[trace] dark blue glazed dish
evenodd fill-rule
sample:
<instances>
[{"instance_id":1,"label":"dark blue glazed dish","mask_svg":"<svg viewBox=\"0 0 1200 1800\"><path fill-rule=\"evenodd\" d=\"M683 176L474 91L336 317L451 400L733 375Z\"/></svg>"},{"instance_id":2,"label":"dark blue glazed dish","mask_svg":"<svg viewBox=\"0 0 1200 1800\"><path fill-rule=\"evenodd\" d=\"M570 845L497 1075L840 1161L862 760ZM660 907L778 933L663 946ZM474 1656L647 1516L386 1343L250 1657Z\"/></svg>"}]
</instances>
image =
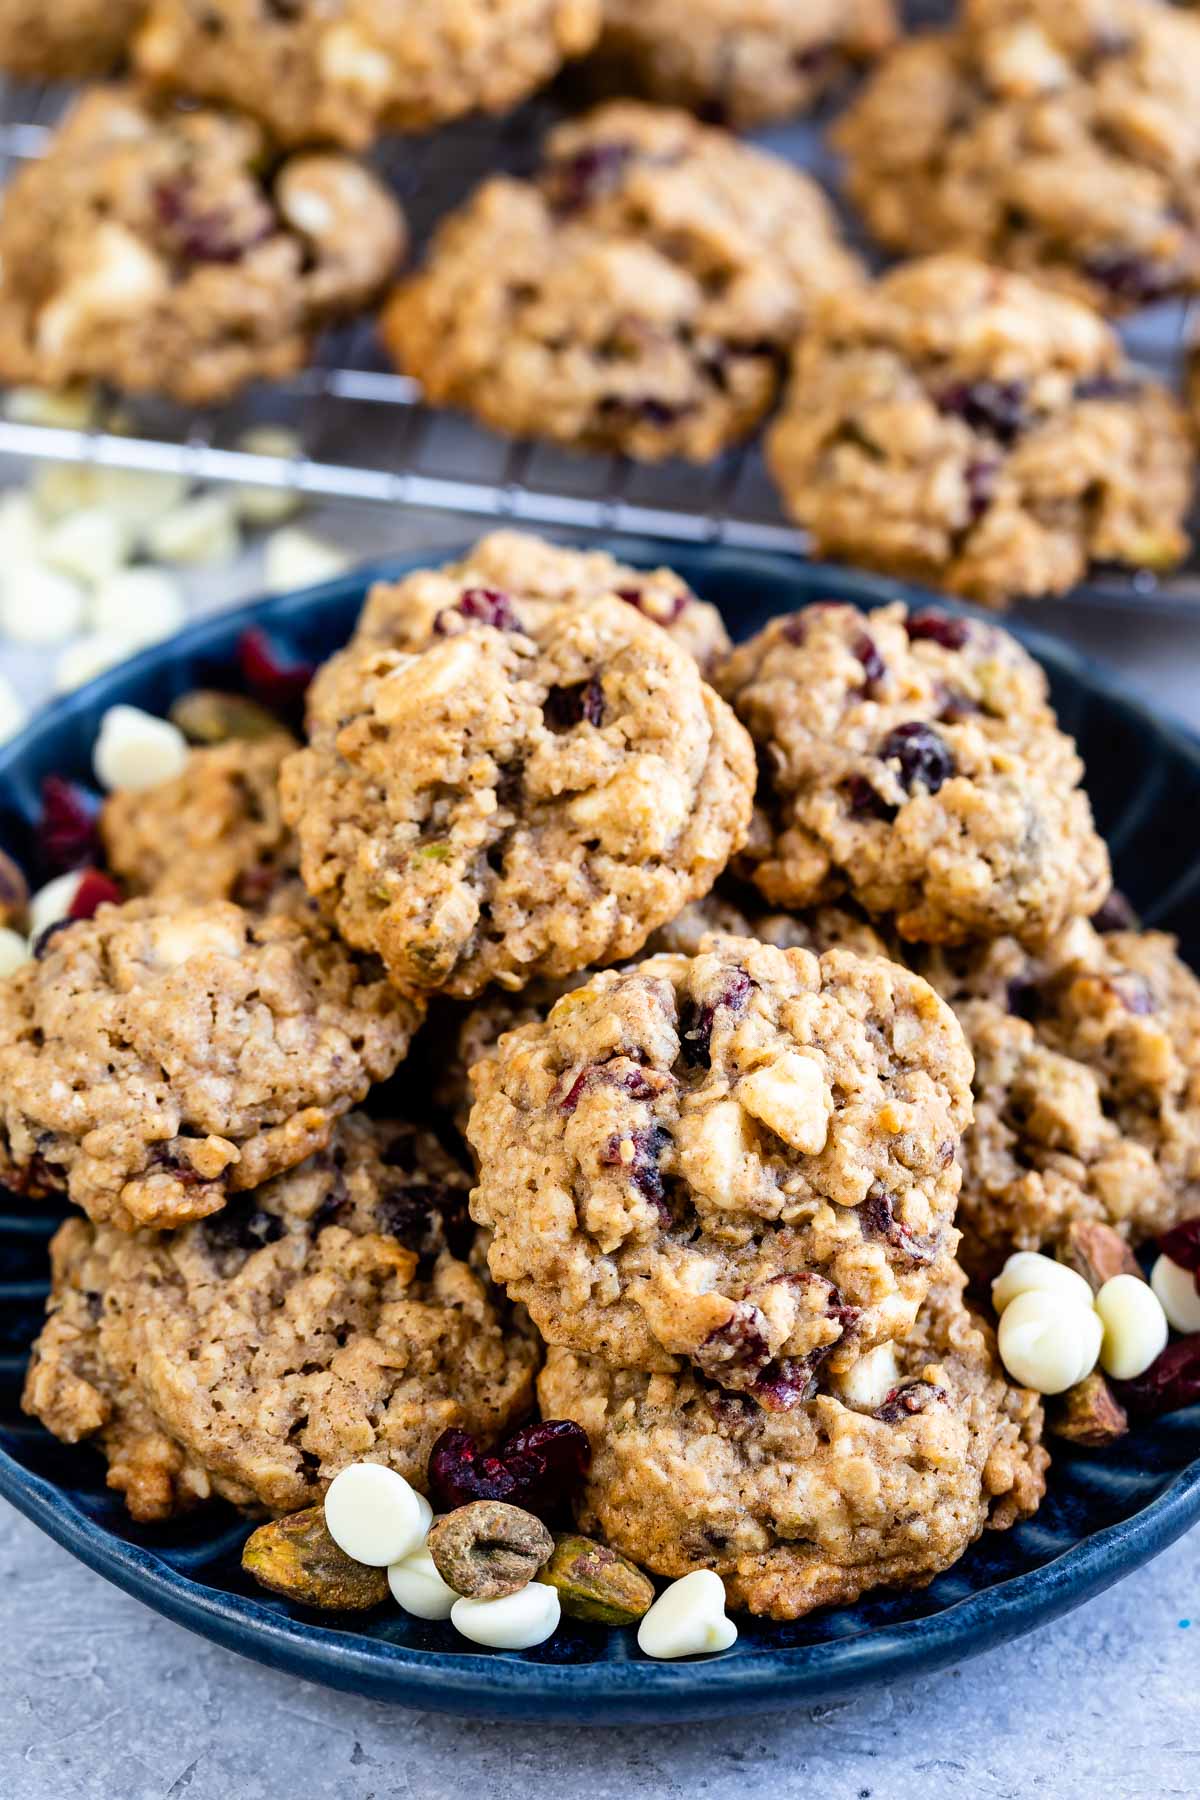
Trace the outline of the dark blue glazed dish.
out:
<instances>
[{"instance_id":1,"label":"dark blue glazed dish","mask_svg":"<svg viewBox=\"0 0 1200 1800\"><path fill-rule=\"evenodd\" d=\"M92 1568L180 1623L275 1668L373 1697L467 1715L601 1723L718 1716L828 1698L962 1660L1079 1604L1164 1548L1200 1517L1200 1405L1145 1426L1102 1457L1056 1444L1047 1500L1036 1518L1007 1533L987 1533L956 1566L923 1591L879 1595L787 1625L742 1619L735 1648L702 1662L654 1663L639 1656L632 1633L566 1624L550 1643L527 1653L468 1652L449 1625L423 1623L389 1608L363 1619L322 1618L265 1595L242 1575L239 1558L247 1526L228 1510L163 1527L136 1526L104 1485L102 1461L92 1451L62 1445L20 1414L18 1400L28 1346L40 1323L56 1209L0 1195L0 1493ZM1110 677L1050 638L1020 631L1049 672L1060 717L1081 742L1097 821L1112 846L1119 884L1146 920L1177 932L1188 959L1200 965L1200 866L1194 830L1200 811L1200 742L1149 714ZM236 640L249 623L264 625L297 659L321 659L346 638L369 580L444 559L429 552L364 570L338 582L207 619L59 703L0 754L0 845L21 861L27 856L44 773L89 776L91 749L101 712L118 700L163 713L178 694L197 685L232 685ZM913 594L895 583L765 555L614 539L607 547L633 563L671 562L703 596L720 605L735 636L814 598L843 597L868 605Z\"/></svg>"}]
</instances>

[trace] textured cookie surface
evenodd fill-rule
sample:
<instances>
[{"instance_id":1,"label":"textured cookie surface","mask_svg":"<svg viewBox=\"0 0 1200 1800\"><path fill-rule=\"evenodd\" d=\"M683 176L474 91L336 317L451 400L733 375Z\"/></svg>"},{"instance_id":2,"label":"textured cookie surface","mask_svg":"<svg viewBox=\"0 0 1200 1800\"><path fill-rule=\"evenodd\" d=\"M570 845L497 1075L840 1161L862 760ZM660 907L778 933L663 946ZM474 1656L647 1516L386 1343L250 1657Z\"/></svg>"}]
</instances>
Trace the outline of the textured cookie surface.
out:
<instances>
[{"instance_id":1,"label":"textured cookie surface","mask_svg":"<svg viewBox=\"0 0 1200 1800\"><path fill-rule=\"evenodd\" d=\"M225 399L251 379L283 377L305 363L314 333L327 321L365 306L394 271L404 244L401 211L380 182L350 157L320 151L274 160L259 128L238 115L152 103L125 86L95 89L74 104L41 157L25 165L7 191L0 233L0 374L50 387L90 378L137 390L160 390L189 405Z\"/></svg>"},{"instance_id":2,"label":"textured cookie surface","mask_svg":"<svg viewBox=\"0 0 1200 1800\"><path fill-rule=\"evenodd\" d=\"M285 145L330 141L361 149L383 130L419 131L477 109L498 113L508 111L556 73L562 62L591 48L600 25L600 0L291 0L264 6L260 0L153 0L135 47L138 72L153 83L237 106L260 118Z\"/></svg>"},{"instance_id":3,"label":"textured cookie surface","mask_svg":"<svg viewBox=\"0 0 1200 1800\"><path fill-rule=\"evenodd\" d=\"M429 1449L442 1430L456 1426L490 1439L529 1410L537 1354L531 1337L514 1332L487 1281L466 1210L467 1177L423 1131L354 1117L342 1123L327 1149L211 1218L170 1234L125 1234L75 1218L62 1227L53 1245L54 1282L47 1319L28 1374L23 1405L66 1442L95 1439L109 1460L109 1479L138 1519L164 1519L216 1494L242 1506L287 1512L313 1503L342 1466L362 1459L383 1462L423 1489Z\"/></svg>"},{"instance_id":4,"label":"textured cookie surface","mask_svg":"<svg viewBox=\"0 0 1200 1800\"><path fill-rule=\"evenodd\" d=\"M1035 956L1009 938L969 951L931 954L920 966L957 1011L975 1056L975 1120L963 1147L964 1181L957 1219L964 1232L964 1255L972 1268L992 1274L1009 1250L1053 1247L1076 1220L1099 1220L1114 1226L1136 1244L1200 1212L1200 982L1176 954L1174 940L1162 932L1125 930L1100 933L1078 920Z\"/></svg>"},{"instance_id":5,"label":"textured cookie surface","mask_svg":"<svg viewBox=\"0 0 1200 1800\"><path fill-rule=\"evenodd\" d=\"M707 119L740 127L786 117L808 107L841 83L857 65L880 53L895 38L896 20L891 0L755 0L698 0L689 8L683 29L677 0L604 0L604 24L599 51L614 81L632 80L651 99L691 106Z\"/></svg>"},{"instance_id":6,"label":"textured cookie surface","mask_svg":"<svg viewBox=\"0 0 1200 1800\"><path fill-rule=\"evenodd\" d=\"M663 1576L679 1577L697 1568L715 1568L725 1580L730 1604L785 1620L825 1604L848 1604L879 1586L921 1586L955 1561L986 1526L1004 1528L1037 1509L1048 1459L1039 1442L1043 1416L1035 1395L1005 1382L989 1333L961 1302L962 1276L953 1268L931 1291L911 1335L895 1347L896 1381L875 1405L850 1402L828 1386L789 1412L766 1412L715 1388L691 1370L675 1375L614 1370L595 1359L551 1349L538 1386L545 1414L576 1419L590 1434L594 1461L579 1509L579 1524Z\"/></svg>"},{"instance_id":7,"label":"textured cookie surface","mask_svg":"<svg viewBox=\"0 0 1200 1800\"><path fill-rule=\"evenodd\" d=\"M748 829L753 787L753 747L730 711L703 681L693 659L634 607L612 596L558 605L452 584L422 650L393 650L362 638L325 667L310 690L310 746L283 765L284 814L300 835L303 880L350 943L379 952L401 986L471 998L491 981L512 989L635 953L651 931L709 888Z\"/></svg>"},{"instance_id":8,"label":"textured cookie surface","mask_svg":"<svg viewBox=\"0 0 1200 1800\"><path fill-rule=\"evenodd\" d=\"M121 59L144 9L143 0L0 0L0 68L19 79L56 81L103 75Z\"/></svg>"},{"instance_id":9,"label":"textured cookie surface","mask_svg":"<svg viewBox=\"0 0 1200 1800\"><path fill-rule=\"evenodd\" d=\"M968 0L957 29L903 42L884 62L834 134L847 158L850 193L880 239L903 253L955 248L1034 274L1105 309L1120 312L1195 286L1200 275L1200 127L1200 20L1157 0Z\"/></svg>"},{"instance_id":10,"label":"textured cookie surface","mask_svg":"<svg viewBox=\"0 0 1200 1800\"><path fill-rule=\"evenodd\" d=\"M557 1002L547 1021L511 1032L472 1072L477 1097L467 1131L480 1168L472 1215L491 1230L491 1272L530 1312L546 1340L631 1368L670 1370L684 1357L713 1381L779 1410L798 1404L822 1366L842 1367L864 1349L908 1330L937 1266L954 1252L958 1140L969 1118L970 1057L953 1016L924 982L891 963L838 950L823 955L714 936L695 958L665 955L600 975Z\"/></svg>"},{"instance_id":11,"label":"textured cookie surface","mask_svg":"<svg viewBox=\"0 0 1200 1800\"><path fill-rule=\"evenodd\" d=\"M756 822L746 860L749 871L772 904L802 907L847 892L873 914L893 915L901 937L945 943L1008 932L1043 938L1074 914L1094 911L1110 887L1107 853L1094 828L1074 744L1057 726L1042 671L1014 639L998 627L930 611L911 613L900 603L866 614L846 605L819 605L774 621L734 652L719 674L719 683L758 743L762 771Z\"/></svg>"},{"instance_id":12,"label":"textured cookie surface","mask_svg":"<svg viewBox=\"0 0 1200 1800\"><path fill-rule=\"evenodd\" d=\"M215 1212L233 1192L256 1186L326 1145L336 1120L400 1063L422 1011L387 984L377 963L354 956L316 920L299 914L263 918L224 901L191 906L170 898L101 907L95 918L56 929L38 957L0 983L0 1168L9 1184L34 1193L61 1186L97 1222L168 1227Z\"/></svg>"},{"instance_id":13,"label":"textured cookie surface","mask_svg":"<svg viewBox=\"0 0 1200 1800\"><path fill-rule=\"evenodd\" d=\"M294 902L299 850L281 817L279 798L279 765L296 744L285 732L256 742L240 740L193 750L182 773L146 792L117 791L106 800L98 822L109 866L131 893L178 897L189 902L223 899L254 907Z\"/></svg>"},{"instance_id":14,"label":"textured cookie surface","mask_svg":"<svg viewBox=\"0 0 1200 1800\"><path fill-rule=\"evenodd\" d=\"M491 179L438 230L425 271L401 285L383 313L382 334L398 361L435 403L464 407L498 430L651 459L674 454L705 460L753 427L777 396L780 360L819 294L842 292L859 278L858 263L840 243L830 205L813 182L779 159L698 122L682 112L619 101L558 127L548 138L544 163L535 180Z\"/></svg>"},{"instance_id":15,"label":"textured cookie surface","mask_svg":"<svg viewBox=\"0 0 1200 1800\"><path fill-rule=\"evenodd\" d=\"M988 604L1066 591L1098 560L1160 571L1177 563L1188 546L1182 523L1189 503L1193 458L1182 410L1167 391L1124 363L1117 337L1090 308L1041 286L960 255L945 254L903 266L820 307L795 356L789 395L768 439L768 460L787 507L827 554L934 583Z\"/></svg>"}]
</instances>

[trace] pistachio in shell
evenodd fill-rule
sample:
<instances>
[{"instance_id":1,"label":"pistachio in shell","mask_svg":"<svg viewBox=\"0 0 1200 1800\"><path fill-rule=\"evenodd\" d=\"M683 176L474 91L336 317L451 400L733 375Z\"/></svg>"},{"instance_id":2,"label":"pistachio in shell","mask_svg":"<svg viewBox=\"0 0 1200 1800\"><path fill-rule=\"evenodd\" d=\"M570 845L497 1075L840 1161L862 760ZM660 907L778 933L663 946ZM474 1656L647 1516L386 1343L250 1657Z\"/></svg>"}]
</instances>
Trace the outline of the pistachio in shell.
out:
<instances>
[{"instance_id":1,"label":"pistachio in shell","mask_svg":"<svg viewBox=\"0 0 1200 1800\"><path fill-rule=\"evenodd\" d=\"M20 928L25 922L29 898L29 890L23 873L12 858L0 850L0 925L10 928Z\"/></svg>"},{"instance_id":2,"label":"pistachio in shell","mask_svg":"<svg viewBox=\"0 0 1200 1800\"><path fill-rule=\"evenodd\" d=\"M656 1596L651 1580L627 1558L604 1545L576 1534L561 1534L556 1537L553 1554L537 1576L540 1581L557 1589L563 1613L573 1618L611 1626L623 1626L635 1623L648 1611Z\"/></svg>"},{"instance_id":3,"label":"pistachio in shell","mask_svg":"<svg viewBox=\"0 0 1200 1800\"><path fill-rule=\"evenodd\" d=\"M526 1587L553 1551L554 1540L542 1521L523 1509L500 1501L479 1500L457 1508L435 1520L425 1543L442 1579L460 1596L476 1599L497 1599Z\"/></svg>"},{"instance_id":4,"label":"pistachio in shell","mask_svg":"<svg viewBox=\"0 0 1200 1800\"><path fill-rule=\"evenodd\" d=\"M208 689L197 689L180 696L171 706L169 716L190 742L197 745L211 746L234 740L259 740L279 734L283 729L278 718L258 702L244 695Z\"/></svg>"},{"instance_id":5,"label":"pistachio in shell","mask_svg":"<svg viewBox=\"0 0 1200 1800\"><path fill-rule=\"evenodd\" d=\"M319 1504L260 1526L249 1536L243 1549L242 1566L262 1587L293 1601L324 1610L363 1611L378 1605L388 1598L387 1569L364 1566L352 1559L336 1545L326 1526L323 1506Z\"/></svg>"}]
</instances>

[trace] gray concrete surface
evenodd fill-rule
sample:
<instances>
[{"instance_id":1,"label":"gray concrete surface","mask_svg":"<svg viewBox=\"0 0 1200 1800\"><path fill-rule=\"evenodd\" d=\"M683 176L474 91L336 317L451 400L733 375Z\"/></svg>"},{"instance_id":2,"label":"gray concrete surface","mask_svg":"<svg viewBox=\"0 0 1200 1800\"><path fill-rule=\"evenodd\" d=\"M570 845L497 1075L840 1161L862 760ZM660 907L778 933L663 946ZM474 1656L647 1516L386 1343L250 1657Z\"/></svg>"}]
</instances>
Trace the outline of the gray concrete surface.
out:
<instances>
[{"instance_id":1,"label":"gray concrete surface","mask_svg":"<svg viewBox=\"0 0 1200 1800\"><path fill-rule=\"evenodd\" d=\"M694 1800L1029 1800L1161 1800L1200 1793L1200 1531L1066 1620L945 1674L848 1702L736 1723L598 1731L464 1723L337 1695L261 1669L188 1634L115 1591L0 1503L0 1800L475 1800ZM1152 703L1200 725L1200 613L1175 622L1064 605L1040 609L1037 621L1118 664ZM370 551L471 536L476 523L376 516L368 523L333 513L321 525ZM19 675L36 692L43 669L26 660Z\"/></svg>"}]
</instances>

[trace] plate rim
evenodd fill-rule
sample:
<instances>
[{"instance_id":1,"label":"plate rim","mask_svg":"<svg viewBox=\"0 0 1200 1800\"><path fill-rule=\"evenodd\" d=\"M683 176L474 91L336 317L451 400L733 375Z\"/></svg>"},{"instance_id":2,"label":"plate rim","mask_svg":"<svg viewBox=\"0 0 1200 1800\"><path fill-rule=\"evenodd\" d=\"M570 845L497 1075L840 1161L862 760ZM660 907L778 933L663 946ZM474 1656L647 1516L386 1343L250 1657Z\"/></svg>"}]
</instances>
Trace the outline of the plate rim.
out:
<instances>
[{"instance_id":1,"label":"plate rim","mask_svg":"<svg viewBox=\"0 0 1200 1800\"><path fill-rule=\"evenodd\" d=\"M111 1532L55 1485L0 1448L0 1495L86 1566L173 1621L265 1665L371 1698L464 1716L553 1720L595 1724L713 1717L813 1701L940 1669L996 1646L1074 1608L1164 1550L1200 1518L1200 1455L1178 1471L1166 1487L1138 1511L1071 1545L1051 1560L914 1618L815 1643L761 1648L755 1654L666 1663L626 1656L583 1663L532 1662L510 1652L427 1651L275 1611L252 1596L210 1588L149 1549ZM60 734L178 661L186 664L259 623L280 630L316 609L350 603L372 583L464 555L475 538L374 559L328 582L214 611L34 713L21 733L0 748L0 788L46 733ZM996 622L998 616L913 584L769 552L610 534L590 536L585 543L640 566L679 561L771 585L794 583L809 600L818 584L832 597L872 606L901 598ZM1200 739L1172 715L1156 712L1113 671L1094 658L1019 618L1005 623L1042 663L1065 670L1136 716L1200 775Z\"/></svg>"}]
</instances>

